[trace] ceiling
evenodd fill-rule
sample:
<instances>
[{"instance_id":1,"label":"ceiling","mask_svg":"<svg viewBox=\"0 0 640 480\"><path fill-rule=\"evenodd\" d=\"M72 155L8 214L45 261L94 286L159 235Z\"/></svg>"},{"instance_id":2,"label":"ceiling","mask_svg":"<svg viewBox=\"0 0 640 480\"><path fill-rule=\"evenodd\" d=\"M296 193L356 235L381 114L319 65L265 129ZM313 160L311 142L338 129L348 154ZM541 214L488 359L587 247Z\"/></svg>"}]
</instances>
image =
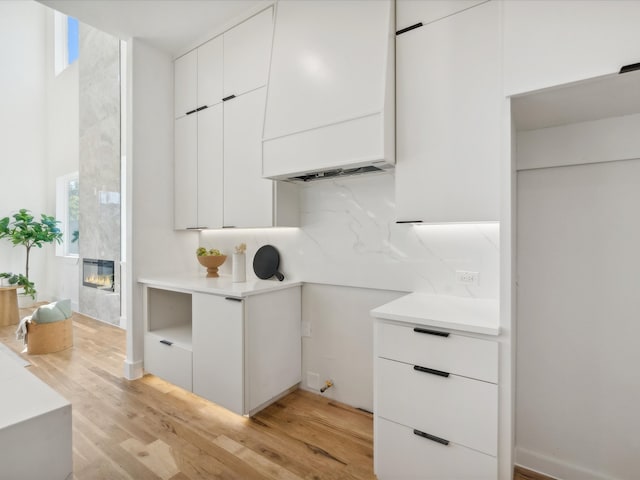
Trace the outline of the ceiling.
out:
<instances>
[{"instance_id":1,"label":"ceiling","mask_svg":"<svg viewBox=\"0 0 640 480\"><path fill-rule=\"evenodd\" d=\"M84 23L123 39L135 37L145 40L149 44L176 57L182 54L208 38L222 31L243 19L242 16L273 2L268 0L90 0L37 0L41 3L76 18Z\"/></svg>"}]
</instances>

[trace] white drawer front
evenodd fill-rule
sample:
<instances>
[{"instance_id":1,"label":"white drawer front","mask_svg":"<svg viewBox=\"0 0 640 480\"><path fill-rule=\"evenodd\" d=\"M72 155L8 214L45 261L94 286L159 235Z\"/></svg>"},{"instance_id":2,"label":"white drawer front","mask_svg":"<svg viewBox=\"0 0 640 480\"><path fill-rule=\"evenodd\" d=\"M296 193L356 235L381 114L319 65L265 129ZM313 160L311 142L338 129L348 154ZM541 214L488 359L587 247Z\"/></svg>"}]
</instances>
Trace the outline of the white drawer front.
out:
<instances>
[{"instance_id":1,"label":"white drawer front","mask_svg":"<svg viewBox=\"0 0 640 480\"><path fill-rule=\"evenodd\" d=\"M429 433L453 442L494 456L497 455L497 423L498 387L494 384L453 375L447 377L415 370L413 365L377 358L376 363L376 390L377 394L376 415Z\"/></svg>"},{"instance_id":2,"label":"white drawer front","mask_svg":"<svg viewBox=\"0 0 640 480\"><path fill-rule=\"evenodd\" d=\"M413 327L403 326L377 321L376 325L377 345L376 356L445 371L459 375L495 383L498 383L498 342L486 340L467 337L450 333L448 337L416 332ZM422 327L416 326L415 329L427 331L436 331L428 327Z\"/></svg>"},{"instance_id":3,"label":"white drawer front","mask_svg":"<svg viewBox=\"0 0 640 480\"><path fill-rule=\"evenodd\" d=\"M192 352L176 345L170 346L160 342L163 338L152 333L145 333L144 368L148 373L151 373L186 390L192 391Z\"/></svg>"},{"instance_id":4,"label":"white drawer front","mask_svg":"<svg viewBox=\"0 0 640 480\"><path fill-rule=\"evenodd\" d=\"M414 434L412 429L377 417L375 421L374 468L378 480L497 480L497 458L451 443L444 445Z\"/></svg>"}]
</instances>

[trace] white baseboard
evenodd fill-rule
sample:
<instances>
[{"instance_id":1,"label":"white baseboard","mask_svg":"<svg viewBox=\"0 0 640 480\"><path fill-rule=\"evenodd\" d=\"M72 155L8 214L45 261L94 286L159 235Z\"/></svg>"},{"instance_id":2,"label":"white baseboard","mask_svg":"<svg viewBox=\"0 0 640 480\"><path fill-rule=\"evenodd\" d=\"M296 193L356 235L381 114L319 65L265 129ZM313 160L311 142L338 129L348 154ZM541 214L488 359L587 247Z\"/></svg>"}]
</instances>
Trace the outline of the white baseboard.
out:
<instances>
[{"instance_id":1,"label":"white baseboard","mask_svg":"<svg viewBox=\"0 0 640 480\"><path fill-rule=\"evenodd\" d=\"M585 467L569 463L553 457L547 456L541 453L515 446L515 464L523 468L560 480L624 480L606 474L589 469Z\"/></svg>"},{"instance_id":2,"label":"white baseboard","mask_svg":"<svg viewBox=\"0 0 640 480\"><path fill-rule=\"evenodd\" d=\"M134 380L142 377L144 372L143 371L143 361L131 362L125 359L124 366L124 377L129 380Z\"/></svg>"}]
</instances>

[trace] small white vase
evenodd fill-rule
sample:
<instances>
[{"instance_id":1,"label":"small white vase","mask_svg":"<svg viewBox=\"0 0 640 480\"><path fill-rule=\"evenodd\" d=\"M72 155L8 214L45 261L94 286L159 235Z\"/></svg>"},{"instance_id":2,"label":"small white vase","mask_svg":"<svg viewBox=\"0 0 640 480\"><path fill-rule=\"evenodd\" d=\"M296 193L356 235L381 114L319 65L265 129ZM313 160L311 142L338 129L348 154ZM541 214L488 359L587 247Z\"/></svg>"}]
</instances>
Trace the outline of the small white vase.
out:
<instances>
[{"instance_id":1,"label":"small white vase","mask_svg":"<svg viewBox=\"0 0 640 480\"><path fill-rule=\"evenodd\" d=\"M244 253L239 254L235 252L232 256L232 282L238 283L246 281L246 257Z\"/></svg>"}]
</instances>

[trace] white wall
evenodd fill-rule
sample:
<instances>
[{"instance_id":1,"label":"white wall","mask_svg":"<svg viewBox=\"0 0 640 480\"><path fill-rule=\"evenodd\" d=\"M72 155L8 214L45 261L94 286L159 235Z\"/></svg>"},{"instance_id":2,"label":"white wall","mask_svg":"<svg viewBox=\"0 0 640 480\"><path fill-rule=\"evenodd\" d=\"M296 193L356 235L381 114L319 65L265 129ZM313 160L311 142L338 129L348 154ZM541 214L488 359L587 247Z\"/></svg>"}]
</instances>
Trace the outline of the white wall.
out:
<instances>
[{"instance_id":1,"label":"white wall","mask_svg":"<svg viewBox=\"0 0 640 480\"><path fill-rule=\"evenodd\" d=\"M640 145L637 134L627 138L624 157L636 159L619 161L619 142L609 143L621 132L636 131L637 115L518 133L518 165L535 165L552 162L552 167L518 171L518 261L516 444L516 460L518 464L567 480L606 480L636 478L638 469L640 417L636 412L640 401L640 386L637 373L640 356L637 340L640 336L640 286L637 273L640 269L640 222L637 216L640 197ZM565 142L556 141L564 135Z\"/></svg>"},{"instance_id":2,"label":"white wall","mask_svg":"<svg viewBox=\"0 0 640 480\"><path fill-rule=\"evenodd\" d=\"M0 217L8 216L21 208L28 208L39 218L40 213L46 213L46 155L45 54L45 7L34 2L14 1L1 1L0 6L0 63L2 70L0 77L0 142L2 149L0 158L2 185L0 189ZM16 273L24 273L25 252L23 247L14 248L5 240L0 243L0 271L12 271ZM45 280L46 252L36 248L31 254L30 277L36 284L36 289L47 290Z\"/></svg>"},{"instance_id":3,"label":"white wall","mask_svg":"<svg viewBox=\"0 0 640 480\"><path fill-rule=\"evenodd\" d=\"M131 378L141 374L143 346L142 291L134 280L141 276L188 270L194 260L194 253L197 246L197 234L173 231L173 64L170 56L151 47L136 38L127 42L127 68L129 89L127 118L128 122L127 177L126 195L129 200L126 248L128 254L127 283L130 287L131 304L127 313L130 324L127 339L127 356L124 375Z\"/></svg>"},{"instance_id":4,"label":"white wall","mask_svg":"<svg viewBox=\"0 0 640 480\"><path fill-rule=\"evenodd\" d=\"M46 212L51 215L56 215L56 177L79 171L79 116L78 107L79 91L78 60L57 76L54 71L54 11L47 8L45 29L46 61L44 70L46 94L46 161L47 167L45 180L46 184ZM71 299L74 310L78 310L79 276L78 259L72 258L55 257L55 248L47 248L47 289L40 294L41 299L54 299L67 298Z\"/></svg>"}]
</instances>

